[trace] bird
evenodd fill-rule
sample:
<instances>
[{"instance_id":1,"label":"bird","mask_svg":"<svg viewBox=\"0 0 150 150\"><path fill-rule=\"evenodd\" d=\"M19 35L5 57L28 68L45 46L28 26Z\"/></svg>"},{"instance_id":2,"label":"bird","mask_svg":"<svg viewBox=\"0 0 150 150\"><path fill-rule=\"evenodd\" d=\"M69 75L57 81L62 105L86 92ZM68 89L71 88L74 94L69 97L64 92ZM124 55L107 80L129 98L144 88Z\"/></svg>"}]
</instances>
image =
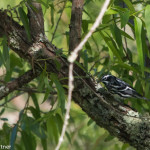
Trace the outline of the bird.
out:
<instances>
[{"instance_id":1,"label":"bird","mask_svg":"<svg viewBox=\"0 0 150 150\"><path fill-rule=\"evenodd\" d=\"M108 91L112 94L116 94L123 98L128 98L135 97L133 98L143 99L149 101L150 101L150 99L149 99L145 97L144 97L140 94L132 87L127 83L120 79L112 75L105 75L100 79L100 83L101 81L106 87Z\"/></svg>"}]
</instances>

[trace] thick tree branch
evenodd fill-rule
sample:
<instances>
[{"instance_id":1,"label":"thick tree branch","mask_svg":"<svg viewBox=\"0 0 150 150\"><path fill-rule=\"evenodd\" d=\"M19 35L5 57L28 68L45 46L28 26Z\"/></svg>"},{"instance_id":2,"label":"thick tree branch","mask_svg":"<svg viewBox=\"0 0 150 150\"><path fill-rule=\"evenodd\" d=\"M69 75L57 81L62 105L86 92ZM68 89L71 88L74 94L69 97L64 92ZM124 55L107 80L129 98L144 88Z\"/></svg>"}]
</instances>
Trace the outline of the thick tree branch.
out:
<instances>
[{"instance_id":1,"label":"thick tree branch","mask_svg":"<svg viewBox=\"0 0 150 150\"><path fill-rule=\"evenodd\" d=\"M43 34L44 36L44 19L42 9L40 4L36 2L32 2L32 9L28 4L27 2L26 5L28 9L28 14L29 22L30 30L32 37L36 37L35 38L39 37L40 34Z\"/></svg>"},{"instance_id":2,"label":"thick tree branch","mask_svg":"<svg viewBox=\"0 0 150 150\"><path fill-rule=\"evenodd\" d=\"M0 86L0 99L1 99L6 96L11 92L19 88L20 88L25 84L26 84L38 76L40 73L38 70L36 72L32 70L30 70L18 78L14 80L9 82L5 85Z\"/></svg>"},{"instance_id":3,"label":"thick tree branch","mask_svg":"<svg viewBox=\"0 0 150 150\"><path fill-rule=\"evenodd\" d=\"M149 149L150 145L150 120L149 116L146 117L140 116L140 114L130 107L119 102L106 92L101 90L97 91L94 82L89 78L76 78L74 84L75 82L75 88L73 94L73 100L80 105L83 110L100 126L106 129L113 135L119 138L121 141L126 142L133 146L139 150L144 150ZM0 11L0 17L2 21L0 23L0 31L4 30L8 40L8 46L22 58L26 59L31 63L34 68L39 70L40 73L44 67L46 62L48 72L52 72L57 74L59 78L66 77L68 76L68 65L66 59L59 56L54 52L58 50L47 40L45 36L41 35L41 37L37 40L32 41L32 43L28 42L26 34L24 28L11 19L4 11ZM75 66L74 73L77 77L83 76L86 74L79 66ZM56 69L56 60L61 64L61 70ZM18 85L15 88L24 84L24 83L21 79L21 82L14 84ZM67 84L68 80L61 80L62 84ZM0 95L4 91L0 89ZM16 89L11 88L13 92ZM30 75L34 75L33 71Z\"/></svg>"}]
</instances>

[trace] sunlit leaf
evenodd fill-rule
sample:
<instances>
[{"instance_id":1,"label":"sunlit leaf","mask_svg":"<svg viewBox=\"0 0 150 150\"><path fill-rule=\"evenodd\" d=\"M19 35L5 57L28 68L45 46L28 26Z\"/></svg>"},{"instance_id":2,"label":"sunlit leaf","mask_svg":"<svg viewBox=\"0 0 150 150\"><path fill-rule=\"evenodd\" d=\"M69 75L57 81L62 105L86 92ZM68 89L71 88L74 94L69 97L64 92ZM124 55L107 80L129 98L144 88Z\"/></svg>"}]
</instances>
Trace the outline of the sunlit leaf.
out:
<instances>
[{"instance_id":1,"label":"sunlit leaf","mask_svg":"<svg viewBox=\"0 0 150 150\"><path fill-rule=\"evenodd\" d=\"M136 16L134 20L135 24L135 30L136 40L138 55L140 64L142 72L143 76L144 74L144 61L143 54L142 43L141 36L142 32L141 34L142 28L142 21L138 18Z\"/></svg>"},{"instance_id":2,"label":"sunlit leaf","mask_svg":"<svg viewBox=\"0 0 150 150\"><path fill-rule=\"evenodd\" d=\"M149 17L150 13L150 5L147 5L145 11L145 21L147 33L147 36L150 43L150 15Z\"/></svg>"}]
</instances>

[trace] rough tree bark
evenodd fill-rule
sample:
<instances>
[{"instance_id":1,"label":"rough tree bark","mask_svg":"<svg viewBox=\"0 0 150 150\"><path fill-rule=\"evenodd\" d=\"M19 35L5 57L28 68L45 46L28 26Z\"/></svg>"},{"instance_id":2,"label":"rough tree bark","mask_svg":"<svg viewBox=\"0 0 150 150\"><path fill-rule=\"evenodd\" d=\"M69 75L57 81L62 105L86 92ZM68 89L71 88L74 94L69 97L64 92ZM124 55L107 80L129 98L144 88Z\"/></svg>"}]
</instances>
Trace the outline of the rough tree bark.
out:
<instances>
[{"instance_id":1,"label":"rough tree bark","mask_svg":"<svg viewBox=\"0 0 150 150\"><path fill-rule=\"evenodd\" d=\"M91 78L88 78L76 78L74 83L75 87L73 94L73 99L99 126L104 128L108 130L111 134L119 138L120 141L126 142L133 146L139 150L146 150L150 149L150 116L145 117L141 115L136 111L132 108L118 101L104 90L102 89L96 90L95 84ZM28 7L29 16L30 28L34 30L35 29L35 32L31 32L32 39L30 43L27 39L27 36L24 28L21 26L10 17L8 16L6 11L0 11L0 20L4 20L0 22L0 38L5 34L8 40L8 46L16 53L22 58L27 59L34 69L29 71L17 79L13 81L11 81L7 84L0 87L0 99L9 94L9 93L26 84L39 75L42 70L41 67L44 67L47 63L47 71L56 73L58 76L60 78L68 76L68 63L66 59L60 56L56 55L57 48L50 43L47 39L44 33L43 19L43 15L41 11L35 12ZM74 74L78 76L84 76L87 74L79 67L75 65ZM61 69L57 71L55 61L56 59L61 65ZM37 2L32 4L39 10L41 10L41 6ZM67 84L68 80L63 80L61 84ZM82 13L82 9L76 9L76 11L80 11L79 14L83 14ZM43 26L39 30L39 22ZM73 37L78 37L75 32ZM38 32L36 32L37 27Z\"/></svg>"}]
</instances>

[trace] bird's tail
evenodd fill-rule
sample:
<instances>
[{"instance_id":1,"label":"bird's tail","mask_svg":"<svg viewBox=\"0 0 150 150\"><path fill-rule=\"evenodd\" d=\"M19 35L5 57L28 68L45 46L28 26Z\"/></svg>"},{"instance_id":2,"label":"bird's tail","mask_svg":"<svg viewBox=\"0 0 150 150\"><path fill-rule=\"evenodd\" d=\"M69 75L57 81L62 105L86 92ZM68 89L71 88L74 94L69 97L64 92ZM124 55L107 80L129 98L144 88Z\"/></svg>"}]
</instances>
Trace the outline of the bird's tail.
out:
<instances>
[{"instance_id":1,"label":"bird's tail","mask_svg":"<svg viewBox=\"0 0 150 150\"><path fill-rule=\"evenodd\" d=\"M150 101L150 99L147 98L140 95L136 95L136 99L137 98L145 100Z\"/></svg>"},{"instance_id":2,"label":"bird's tail","mask_svg":"<svg viewBox=\"0 0 150 150\"><path fill-rule=\"evenodd\" d=\"M142 97L142 99L149 101L150 101L150 99L146 98L147 97Z\"/></svg>"}]
</instances>

